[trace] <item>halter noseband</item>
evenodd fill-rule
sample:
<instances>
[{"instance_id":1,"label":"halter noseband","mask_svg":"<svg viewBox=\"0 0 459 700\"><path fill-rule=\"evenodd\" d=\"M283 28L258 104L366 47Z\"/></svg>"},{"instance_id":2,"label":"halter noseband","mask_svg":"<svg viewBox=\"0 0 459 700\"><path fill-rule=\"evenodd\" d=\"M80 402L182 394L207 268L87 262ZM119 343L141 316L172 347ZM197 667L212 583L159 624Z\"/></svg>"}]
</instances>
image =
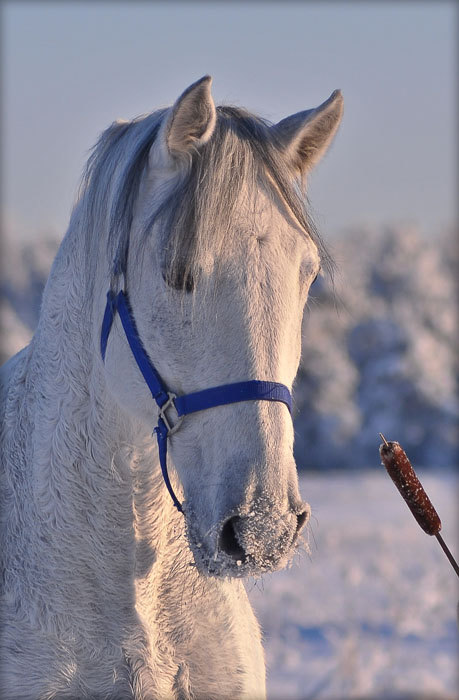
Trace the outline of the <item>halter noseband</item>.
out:
<instances>
[{"instance_id":1,"label":"halter noseband","mask_svg":"<svg viewBox=\"0 0 459 700\"><path fill-rule=\"evenodd\" d=\"M161 470L167 488L178 511L184 512L172 488L167 471L167 438L178 430L185 415L221 405L253 400L279 401L285 404L291 413L292 398L289 389L282 383L254 380L223 385L184 395L178 395L168 391L145 350L139 336L126 292L121 291L116 295L109 290L102 324L100 346L103 362L105 358L108 339L116 312L118 312L130 347L137 364L159 408L158 423L154 430L157 437ZM178 419L171 423L170 410L175 410Z\"/></svg>"}]
</instances>

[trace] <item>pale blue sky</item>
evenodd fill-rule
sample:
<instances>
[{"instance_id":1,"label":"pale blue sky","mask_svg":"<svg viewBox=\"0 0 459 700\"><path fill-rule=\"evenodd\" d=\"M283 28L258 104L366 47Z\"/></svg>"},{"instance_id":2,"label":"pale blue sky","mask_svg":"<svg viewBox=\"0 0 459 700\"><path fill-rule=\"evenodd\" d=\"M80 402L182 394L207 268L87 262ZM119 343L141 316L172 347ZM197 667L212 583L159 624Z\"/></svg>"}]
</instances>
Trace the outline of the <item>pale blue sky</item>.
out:
<instances>
[{"instance_id":1,"label":"pale blue sky","mask_svg":"<svg viewBox=\"0 0 459 700\"><path fill-rule=\"evenodd\" d=\"M377 227L398 222L417 222L428 235L452 224L456 216L457 104L456 42L457 26L455 2L231 2L25 2L4 0L2 7L3 58L2 95L2 135L3 207L7 230L20 237L36 239L47 230L63 236L81 171L89 150L102 129L117 117L128 118L172 102L188 84L208 72L214 77L213 93L217 102L241 104L275 121L324 101L335 87L344 90L345 117L334 146L311 179L310 197L321 229L333 235L355 225L365 224Z\"/></svg>"}]
</instances>

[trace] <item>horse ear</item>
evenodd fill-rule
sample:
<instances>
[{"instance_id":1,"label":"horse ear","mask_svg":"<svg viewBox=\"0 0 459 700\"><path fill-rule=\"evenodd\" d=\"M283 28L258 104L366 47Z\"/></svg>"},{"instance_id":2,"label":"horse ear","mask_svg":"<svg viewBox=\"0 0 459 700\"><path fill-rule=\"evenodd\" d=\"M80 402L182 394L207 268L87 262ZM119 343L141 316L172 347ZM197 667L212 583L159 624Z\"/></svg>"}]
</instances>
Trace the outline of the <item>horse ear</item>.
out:
<instances>
[{"instance_id":1,"label":"horse ear","mask_svg":"<svg viewBox=\"0 0 459 700\"><path fill-rule=\"evenodd\" d=\"M332 140L340 123L343 111L343 98L340 90L335 90L327 100L317 108L297 113L282 120L272 128L282 149L293 168L303 174L312 169L319 161L326 151Z\"/></svg>"},{"instance_id":2,"label":"horse ear","mask_svg":"<svg viewBox=\"0 0 459 700\"><path fill-rule=\"evenodd\" d=\"M170 155L178 157L188 154L209 140L214 130L216 121L216 110L210 90L212 80L211 76L205 76L186 89L173 106L165 127L165 139Z\"/></svg>"}]
</instances>

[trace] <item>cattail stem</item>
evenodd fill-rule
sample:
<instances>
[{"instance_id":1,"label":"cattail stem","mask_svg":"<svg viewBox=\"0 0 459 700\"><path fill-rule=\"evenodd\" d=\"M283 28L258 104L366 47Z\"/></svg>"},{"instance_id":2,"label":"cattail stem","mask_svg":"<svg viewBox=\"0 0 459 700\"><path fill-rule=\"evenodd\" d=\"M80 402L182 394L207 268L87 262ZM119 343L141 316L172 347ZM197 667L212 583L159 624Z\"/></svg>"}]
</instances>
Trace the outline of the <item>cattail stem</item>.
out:
<instances>
[{"instance_id":1,"label":"cattail stem","mask_svg":"<svg viewBox=\"0 0 459 700\"><path fill-rule=\"evenodd\" d=\"M459 567L452 554L443 539L441 535L439 533L435 535L439 543L452 566L459 578Z\"/></svg>"}]
</instances>

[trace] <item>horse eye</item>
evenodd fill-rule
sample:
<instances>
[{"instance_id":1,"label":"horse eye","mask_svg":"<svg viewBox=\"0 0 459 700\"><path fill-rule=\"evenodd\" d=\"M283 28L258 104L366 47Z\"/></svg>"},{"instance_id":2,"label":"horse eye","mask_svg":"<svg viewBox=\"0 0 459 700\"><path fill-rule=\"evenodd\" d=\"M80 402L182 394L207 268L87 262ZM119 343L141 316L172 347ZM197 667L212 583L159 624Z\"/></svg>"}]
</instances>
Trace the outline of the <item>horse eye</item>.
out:
<instances>
[{"instance_id":1,"label":"horse eye","mask_svg":"<svg viewBox=\"0 0 459 700\"><path fill-rule=\"evenodd\" d=\"M320 275L321 275L322 269L320 266L319 269L317 273L312 281L310 286L312 286L317 280Z\"/></svg>"},{"instance_id":2,"label":"horse eye","mask_svg":"<svg viewBox=\"0 0 459 700\"><path fill-rule=\"evenodd\" d=\"M194 281L192 275L188 272L184 281L184 285L182 285L182 289L184 289L187 293L191 293L193 291L194 287Z\"/></svg>"},{"instance_id":3,"label":"horse eye","mask_svg":"<svg viewBox=\"0 0 459 700\"><path fill-rule=\"evenodd\" d=\"M178 291L189 293L193 292L194 286L194 280L192 274L188 271L180 268L174 271L170 271L162 275L167 285Z\"/></svg>"}]
</instances>

